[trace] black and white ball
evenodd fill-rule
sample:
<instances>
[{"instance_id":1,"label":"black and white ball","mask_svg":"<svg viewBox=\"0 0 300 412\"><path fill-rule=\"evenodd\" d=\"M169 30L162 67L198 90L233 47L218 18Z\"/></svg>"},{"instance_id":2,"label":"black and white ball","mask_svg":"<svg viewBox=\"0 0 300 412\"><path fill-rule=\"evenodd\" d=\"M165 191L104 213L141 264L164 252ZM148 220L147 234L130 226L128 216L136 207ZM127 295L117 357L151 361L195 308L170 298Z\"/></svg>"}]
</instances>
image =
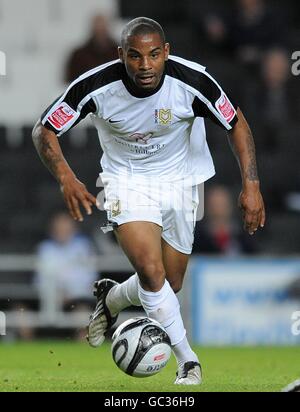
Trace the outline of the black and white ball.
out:
<instances>
[{"instance_id":1,"label":"black and white ball","mask_svg":"<svg viewBox=\"0 0 300 412\"><path fill-rule=\"evenodd\" d=\"M161 371L166 365L171 355L171 344L169 336L161 325L155 320L145 317L136 317L126 321L119 326L114 333L112 339L112 356L114 361L119 368L127 374L136 377L147 377L155 374Z\"/></svg>"}]
</instances>

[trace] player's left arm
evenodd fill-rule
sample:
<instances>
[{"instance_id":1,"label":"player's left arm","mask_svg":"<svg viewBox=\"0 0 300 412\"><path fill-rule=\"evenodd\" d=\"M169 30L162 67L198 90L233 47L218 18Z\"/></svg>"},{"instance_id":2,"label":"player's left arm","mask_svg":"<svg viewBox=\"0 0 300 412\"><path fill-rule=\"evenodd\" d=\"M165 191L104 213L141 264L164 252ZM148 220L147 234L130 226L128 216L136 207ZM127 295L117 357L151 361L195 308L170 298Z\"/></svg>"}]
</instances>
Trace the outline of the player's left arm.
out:
<instances>
[{"instance_id":1,"label":"player's left arm","mask_svg":"<svg viewBox=\"0 0 300 412\"><path fill-rule=\"evenodd\" d=\"M239 164L242 181L242 190L239 196L239 206L243 214L244 228L248 231L250 235L253 235L258 228L264 226L265 222L265 210L263 198L260 189L260 184L257 169L255 146L251 130L241 110L238 107L237 112L237 121L228 133L229 142L235 156Z\"/></svg>"},{"instance_id":2,"label":"player's left arm","mask_svg":"<svg viewBox=\"0 0 300 412\"><path fill-rule=\"evenodd\" d=\"M239 197L239 206L242 210L244 222L244 227L250 234L254 234L258 227L263 227L265 222L265 211L263 199L260 190L260 184L257 171L255 147L251 131L249 126L241 110L231 100L216 80L205 70L198 70L198 73L194 70L193 74L195 79L192 85L196 91L192 105L193 113L195 117L199 117L208 118L227 131L230 144L239 164L242 178L242 190Z\"/></svg>"}]
</instances>

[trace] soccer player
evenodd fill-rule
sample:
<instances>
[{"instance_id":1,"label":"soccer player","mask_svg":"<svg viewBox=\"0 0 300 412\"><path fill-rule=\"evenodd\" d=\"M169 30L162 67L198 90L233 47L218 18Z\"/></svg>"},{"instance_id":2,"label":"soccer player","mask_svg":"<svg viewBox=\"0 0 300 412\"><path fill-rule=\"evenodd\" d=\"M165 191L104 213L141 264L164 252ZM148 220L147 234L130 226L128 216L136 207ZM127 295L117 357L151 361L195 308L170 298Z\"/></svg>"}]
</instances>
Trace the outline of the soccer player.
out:
<instances>
[{"instance_id":1,"label":"soccer player","mask_svg":"<svg viewBox=\"0 0 300 412\"><path fill-rule=\"evenodd\" d=\"M108 279L101 280L94 285L97 304L89 325L88 339L91 346L96 347L102 344L105 332L115 323L119 312L130 305L142 305L147 315L161 323L169 335L178 366L175 384L199 384L202 380L201 366L187 339L176 294L181 288L193 242L193 234L198 198L197 186L214 175L214 168L205 137L204 118L209 118L228 132L229 140L239 164L242 178L242 189L239 200L243 215L245 229L251 234L264 225L265 219L264 203L260 191L253 138L248 125L241 111L201 65L175 56L169 56L169 44L165 42L164 32L158 22L142 17L131 21L123 28L119 59L95 68L79 77L42 115L33 130L33 141L42 160L58 181L68 209L75 220L83 221L81 206L89 216L92 212L92 206L96 204L96 199L76 177L64 158L58 141L59 137L89 114L98 130L100 142L103 151L101 176L104 187L109 226L114 232L120 244L136 271L128 280L120 284Z\"/></svg>"}]
</instances>

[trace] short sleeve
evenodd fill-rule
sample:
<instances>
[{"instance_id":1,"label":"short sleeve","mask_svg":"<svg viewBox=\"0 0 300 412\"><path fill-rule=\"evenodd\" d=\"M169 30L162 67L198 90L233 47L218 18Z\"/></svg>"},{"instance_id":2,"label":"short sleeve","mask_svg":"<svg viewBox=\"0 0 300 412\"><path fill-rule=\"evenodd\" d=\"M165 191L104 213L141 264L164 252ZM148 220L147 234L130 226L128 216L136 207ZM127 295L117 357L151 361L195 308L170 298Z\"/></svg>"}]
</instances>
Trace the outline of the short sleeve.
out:
<instances>
[{"instance_id":1,"label":"short sleeve","mask_svg":"<svg viewBox=\"0 0 300 412\"><path fill-rule=\"evenodd\" d=\"M196 95L192 104L194 115L197 117L209 118L215 123L227 130L231 130L234 125L237 121L237 106L214 79L207 72L203 72L199 77L199 87L197 87L198 92Z\"/></svg>"},{"instance_id":2,"label":"short sleeve","mask_svg":"<svg viewBox=\"0 0 300 412\"><path fill-rule=\"evenodd\" d=\"M42 114L41 119L42 124L59 136L76 125L90 113L94 113L96 110L96 105L91 95L93 87L91 80L92 79L80 77L72 83L68 88L65 93L55 100Z\"/></svg>"}]
</instances>

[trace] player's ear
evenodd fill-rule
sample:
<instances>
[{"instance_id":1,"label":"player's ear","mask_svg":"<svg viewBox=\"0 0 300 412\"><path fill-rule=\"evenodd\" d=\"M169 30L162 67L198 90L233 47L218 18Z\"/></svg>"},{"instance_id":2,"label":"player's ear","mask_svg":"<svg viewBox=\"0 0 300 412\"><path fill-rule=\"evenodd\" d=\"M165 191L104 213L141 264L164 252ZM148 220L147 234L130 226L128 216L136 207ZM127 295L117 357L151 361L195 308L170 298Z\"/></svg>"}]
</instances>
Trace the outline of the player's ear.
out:
<instances>
[{"instance_id":1,"label":"player's ear","mask_svg":"<svg viewBox=\"0 0 300 412\"><path fill-rule=\"evenodd\" d=\"M165 61L167 61L169 56L170 48L170 47L169 43L165 43L164 50L165 57Z\"/></svg>"},{"instance_id":2,"label":"player's ear","mask_svg":"<svg viewBox=\"0 0 300 412\"><path fill-rule=\"evenodd\" d=\"M120 59L122 63L124 63L124 59L123 50L121 47L118 47L118 51L119 59Z\"/></svg>"}]
</instances>

